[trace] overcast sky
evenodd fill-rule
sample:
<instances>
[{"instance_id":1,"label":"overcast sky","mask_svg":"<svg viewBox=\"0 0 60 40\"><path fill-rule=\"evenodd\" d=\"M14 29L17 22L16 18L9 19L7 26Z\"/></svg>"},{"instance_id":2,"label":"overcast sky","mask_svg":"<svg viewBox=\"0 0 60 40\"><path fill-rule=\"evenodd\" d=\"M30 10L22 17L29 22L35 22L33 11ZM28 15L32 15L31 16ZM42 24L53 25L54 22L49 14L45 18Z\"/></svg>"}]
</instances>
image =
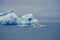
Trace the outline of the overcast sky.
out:
<instances>
[{"instance_id":1,"label":"overcast sky","mask_svg":"<svg viewBox=\"0 0 60 40\"><path fill-rule=\"evenodd\" d=\"M48 18L50 21L51 19L55 20L57 19L60 20L60 14L59 10L60 12L59 5L59 1L57 0L1 0L0 3L0 12L5 11L7 11L11 9L14 9L16 13L19 17L22 15L27 14L25 13L30 13L34 14L35 17L39 19L44 19L44 20ZM54 18L55 19L53 19L53 18Z\"/></svg>"}]
</instances>

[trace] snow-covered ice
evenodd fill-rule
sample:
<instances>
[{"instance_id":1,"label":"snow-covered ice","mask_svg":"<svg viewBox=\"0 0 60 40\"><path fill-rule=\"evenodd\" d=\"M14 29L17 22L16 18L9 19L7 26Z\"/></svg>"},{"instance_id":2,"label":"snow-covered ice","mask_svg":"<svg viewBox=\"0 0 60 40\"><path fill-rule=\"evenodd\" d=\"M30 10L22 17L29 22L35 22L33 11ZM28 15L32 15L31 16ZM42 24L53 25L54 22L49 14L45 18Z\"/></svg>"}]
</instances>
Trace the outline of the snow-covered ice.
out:
<instances>
[{"instance_id":1,"label":"snow-covered ice","mask_svg":"<svg viewBox=\"0 0 60 40\"><path fill-rule=\"evenodd\" d=\"M27 26L37 26L38 22L38 20L34 18L32 13L27 14L22 16L19 18L18 17L14 12L14 10L11 10L5 13L4 12L0 13L0 25L14 25Z\"/></svg>"}]
</instances>

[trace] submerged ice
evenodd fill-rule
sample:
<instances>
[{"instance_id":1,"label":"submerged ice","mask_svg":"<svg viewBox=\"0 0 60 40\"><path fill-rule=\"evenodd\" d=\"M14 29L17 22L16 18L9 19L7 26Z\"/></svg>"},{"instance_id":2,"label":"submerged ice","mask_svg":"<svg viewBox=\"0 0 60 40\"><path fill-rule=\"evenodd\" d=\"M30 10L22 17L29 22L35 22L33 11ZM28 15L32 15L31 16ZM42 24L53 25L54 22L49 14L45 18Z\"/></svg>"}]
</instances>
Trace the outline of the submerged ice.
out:
<instances>
[{"instance_id":1,"label":"submerged ice","mask_svg":"<svg viewBox=\"0 0 60 40\"><path fill-rule=\"evenodd\" d=\"M30 13L22 16L19 18L18 17L14 12L15 11L11 10L5 13L3 12L4 13L0 13L0 25L14 25L27 26L37 26L38 24L38 20L33 17L33 14Z\"/></svg>"}]
</instances>

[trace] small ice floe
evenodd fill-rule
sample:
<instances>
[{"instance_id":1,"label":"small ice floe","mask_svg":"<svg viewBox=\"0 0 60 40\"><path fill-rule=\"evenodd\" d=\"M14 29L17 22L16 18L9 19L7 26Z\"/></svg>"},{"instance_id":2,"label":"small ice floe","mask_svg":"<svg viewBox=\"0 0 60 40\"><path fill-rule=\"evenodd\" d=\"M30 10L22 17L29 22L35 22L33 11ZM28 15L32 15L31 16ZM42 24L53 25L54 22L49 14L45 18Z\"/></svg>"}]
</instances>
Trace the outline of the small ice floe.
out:
<instances>
[{"instance_id":1,"label":"small ice floe","mask_svg":"<svg viewBox=\"0 0 60 40\"><path fill-rule=\"evenodd\" d=\"M33 17L33 14L29 13L31 14L22 15L24 16L20 17L20 26L28 26L28 27L37 25L38 21L38 20Z\"/></svg>"},{"instance_id":2,"label":"small ice floe","mask_svg":"<svg viewBox=\"0 0 60 40\"><path fill-rule=\"evenodd\" d=\"M43 24L45 25L40 25L40 29L42 27L47 27L47 25Z\"/></svg>"},{"instance_id":3,"label":"small ice floe","mask_svg":"<svg viewBox=\"0 0 60 40\"><path fill-rule=\"evenodd\" d=\"M41 25L33 26L37 28L47 27L47 25L43 24L45 25Z\"/></svg>"}]
</instances>

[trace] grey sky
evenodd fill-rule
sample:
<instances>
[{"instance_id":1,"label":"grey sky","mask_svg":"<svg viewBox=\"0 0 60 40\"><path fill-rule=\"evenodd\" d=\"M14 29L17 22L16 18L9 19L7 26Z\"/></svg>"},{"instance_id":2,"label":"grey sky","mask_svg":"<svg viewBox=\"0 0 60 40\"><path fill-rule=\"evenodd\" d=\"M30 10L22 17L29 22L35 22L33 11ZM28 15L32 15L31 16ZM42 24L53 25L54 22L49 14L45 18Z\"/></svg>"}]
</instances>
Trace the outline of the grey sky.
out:
<instances>
[{"instance_id":1,"label":"grey sky","mask_svg":"<svg viewBox=\"0 0 60 40\"><path fill-rule=\"evenodd\" d=\"M58 0L4 0L1 6L0 5L0 9L1 11L0 12L4 11L7 11L11 9L14 9L16 13L19 17L24 14L28 13L32 13L38 18L39 18L43 19L47 18L54 19L52 18L57 19L59 19L60 21L59 17L60 19L60 14L59 9L60 11L59 7L59 3ZM41 18L41 17L42 17L43 18Z\"/></svg>"}]
</instances>

